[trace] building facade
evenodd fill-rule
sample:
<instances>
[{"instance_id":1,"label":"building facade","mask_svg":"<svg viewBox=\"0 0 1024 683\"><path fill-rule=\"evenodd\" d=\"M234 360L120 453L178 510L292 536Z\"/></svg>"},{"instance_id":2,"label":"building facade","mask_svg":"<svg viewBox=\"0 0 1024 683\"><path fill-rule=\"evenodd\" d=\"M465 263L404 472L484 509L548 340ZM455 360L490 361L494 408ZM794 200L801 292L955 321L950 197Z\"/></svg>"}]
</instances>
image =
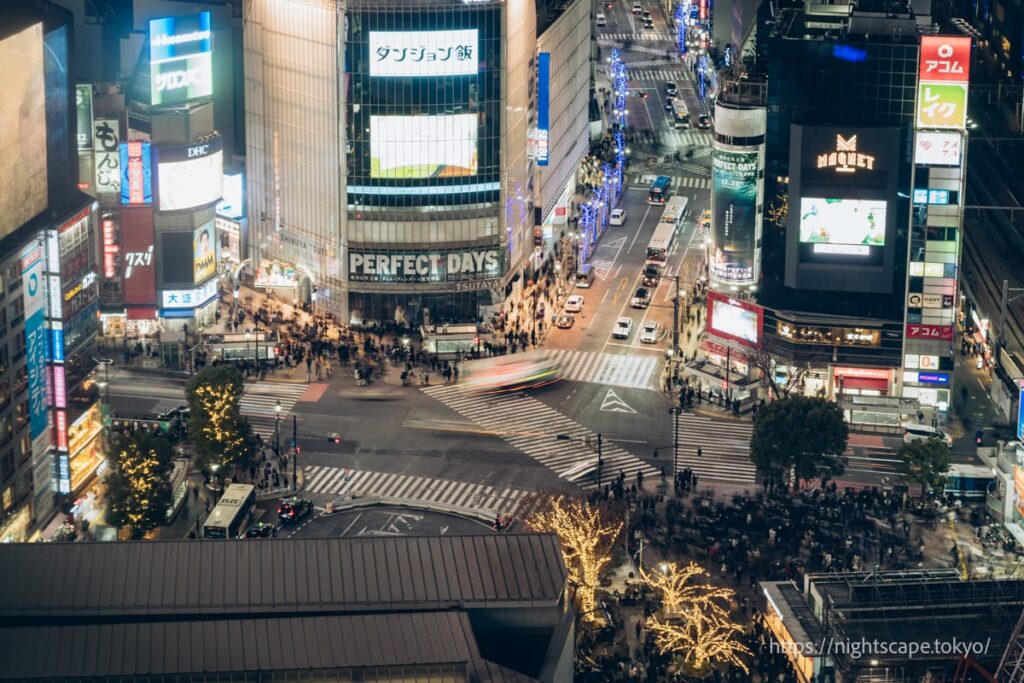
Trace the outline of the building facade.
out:
<instances>
[{"instance_id":1,"label":"building facade","mask_svg":"<svg viewBox=\"0 0 1024 683\"><path fill-rule=\"evenodd\" d=\"M533 202L532 165L527 142L534 120L535 26L532 1L462 3L451 0L340 4L329 0L249 1L245 11L246 103L250 254L257 281L263 271L294 273L290 284L300 301L310 297L318 308L352 323L476 320L481 308L499 300L508 278L532 253Z\"/></svg>"}]
</instances>

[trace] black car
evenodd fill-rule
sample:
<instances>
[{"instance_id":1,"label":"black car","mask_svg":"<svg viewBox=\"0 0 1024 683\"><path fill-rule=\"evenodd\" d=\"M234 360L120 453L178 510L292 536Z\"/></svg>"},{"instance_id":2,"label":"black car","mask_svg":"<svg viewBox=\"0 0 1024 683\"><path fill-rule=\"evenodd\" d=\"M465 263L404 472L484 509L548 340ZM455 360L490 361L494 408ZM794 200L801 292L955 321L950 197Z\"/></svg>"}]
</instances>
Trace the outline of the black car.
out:
<instances>
[{"instance_id":1,"label":"black car","mask_svg":"<svg viewBox=\"0 0 1024 683\"><path fill-rule=\"evenodd\" d=\"M264 522L257 522L246 531L245 538L269 538L276 537L277 533L277 528L272 524Z\"/></svg>"},{"instance_id":2,"label":"black car","mask_svg":"<svg viewBox=\"0 0 1024 683\"><path fill-rule=\"evenodd\" d=\"M659 267L655 265L647 265L643 272L643 284L647 287L655 287L659 284L661 277L661 271Z\"/></svg>"},{"instance_id":3,"label":"black car","mask_svg":"<svg viewBox=\"0 0 1024 683\"><path fill-rule=\"evenodd\" d=\"M705 130L709 129L711 126L711 117L706 114L702 114L698 116L696 126L698 129Z\"/></svg>"},{"instance_id":4,"label":"black car","mask_svg":"<svg viewBox=\"0 0 1024 683\"><path fill-rule=\"evenodd\" d=\"M666 81L665 86L665 91L667 96L671 97L675 97L678 92L678 88L676 82L672 81Z\"/></svg>"},{"instance_id":5,"label":"black car","mask_svg":"<svg viewBox=\"0 0 1024 683\"><path fill-rule=\"evenodd\" d=\"M187 420L189 415L189 409L187 405L180 405L172 409L164 411L157 416L157 419L163 421L169 421L178 418L183 422Z\"/></svg>"},{"instance_id":6,"label":"black car","mask_svg":"<svg viewBox=\"0 0 1024 683\"><path fill-rule=\"evenodd\" d=\"M281 500L278 509L278 517L283 523L293 522L305 516L313 511L313 505L311 501L294 496Z\"/></svg>"},{"instance_id":7,"label":"black car","mask_svg":"<svg viewBox=\"0 0 1024 683\"><path fill-rule=\"evenodd\" d=\"M666 98L664 108L666 112L672 112L674 105L675 101L674 97L670 96Z\"/></svg>"}]
</instances>

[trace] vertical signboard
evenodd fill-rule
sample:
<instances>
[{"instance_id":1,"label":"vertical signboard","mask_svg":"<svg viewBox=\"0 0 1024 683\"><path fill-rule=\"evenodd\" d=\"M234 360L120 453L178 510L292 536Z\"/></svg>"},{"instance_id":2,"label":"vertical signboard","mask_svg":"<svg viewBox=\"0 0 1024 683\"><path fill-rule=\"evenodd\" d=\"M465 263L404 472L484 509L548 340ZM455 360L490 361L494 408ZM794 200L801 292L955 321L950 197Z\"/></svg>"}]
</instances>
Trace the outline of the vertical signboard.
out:
<instances>
[{"instance_id":1,"label":"vertical signboard","mask_svg":"<svg viewBox=\"0 0 1024 683\"><path fill-rule=\"evenodd\" d=\"M538 56L538 92L537 113L538 123L537 146L537 166L547 166L549 161L550 93L550 54L542 51Z\"/></svg>"},{"instance_id":2,"label":"vertical signboard","mask_svg":"<svg viewBox=\"0 0 1024 683\"><path fill-rule=\"evenodd\" d=\"M1018 411L1016 435L1018 441L1024 442L1024 380L1021 380L1019 384L1018 405Z\"/></svg>"},{"instance_id":3,"label":"vertical signboard","mask_svg":"<svg viewBox=\"0 0 1024 683\"><path fill-rule=\"evenodd\" d=\"M68 451L68 421L66 403L66 379L63 361L63 350L59 353L49 353L50 365L47 376L47 384L50 389L49 401L54 413L54 433L56 445L57 473L58 491L62 494L69 494L71 490L70 455ZM48 301L47 310L47 326L52 329L63 329L63 316L62 283L60 271L60 245L58 230L45 230L45 254L44 269L46 273Z\"/></svg>"},{"instance_id":4,"label":"vertical signboard","mask_svg":"<svg viewBox=\"0 0 1024 683\"><path fill-rule=\"evenodd\" d=\"M964 129L966 124L971 48L971 38L964 36L945 36L927 35L921 37L918 79L917 127L927 129Z\"/></svg>"},{"instance_id":5,"label":"vertical signboard","mask_svg":"<svg viewBox=\"0 0 1024 683\"><path fill-rule=\"evenodd\" d=\"M23 288L25 324L24 328L28 381L30 432L33 440L45 431L48 425L45 368L46 350L44 272L44 251L41 245L35 244L24 252L21 258L21 271Z\"/></svg>"},{"instance_id":6,"label":"vertical signboard","mask_svg":"<svg viewBox=\"0 0 1024 683\"><path fill-rule=\"evenodd\" d=\"M95 154L96 189L99 194L109 194L116 195L120 193L121 178L120 163L120 122L115 118L96 118L93 127L93 142Z\"/></svg>"},{"instance_id":7,"label":"vertical signboard","mask_svg":"<svg viewBox=\"0 0 1024 683\"><path fill-rule=\"evenodd\" d=\"M154 223L153 210L148 207L123 207L121 216L123 251L123 303L129 306L147 306L151 307L156 305L156 272L154 258Z\"/></svg>"},{"instance_id":8,"label":"vertical signboard","mask_svg":"<svg viewBox=\"0 0 1024 683\"><path fill-rule=\"evenodd\" d=\"M93 146L93 93L91 84L78 84L75 86L76 98L77 130L77 148L80 153L92 150Z\"/></svg>"},{"instance_id":9,"label":"vertical signboard","mask_svg":"<svg viewBox=\"0 0 1024 683\"><path fill-rule=\"evenodd\" d=\"M132 141L120 144L121 188L121 203L125 205L135 205L152 204L152 198L151 144L147 141Z\"/></svg>"},{"instance_id":10,"label":"vertical signboard","mask_svg":"<svg viewBox=\"0 0 1024 683\"><path fill-rule=\"evenodd\" d=\"M107 214L101 220L103 251L103 274L105 279L114 279L117 275L118 254L120 250L118 242L117 227L113 215Z\"/></svg>"},{"instance_id":11,"label":"vertical signboard","mask_svg":"<svg viewBox=\"0 0 1024 683\"><path fill-rule=\"evenodd\" d=\"M151 80L151 105L156 106L179 104L212 95L212 31L211 12L205 11L198 14L154 19L149 21L150 76Z\"/></svg>"},{"instance_id":12,"label":"vertical signboard","mask_svg":"<svg viewBox=\"0 0 1024 683\"><path fill-rule=\"evenodd\" d=\"M754 282L754 262L755 258L759 154L758 150L746 151L730 151L717 148L713 149L712 166L712 219L711 252L709 256L709 271L716 279L736 284L748 284Z\"/></svg>"}]
</instances>

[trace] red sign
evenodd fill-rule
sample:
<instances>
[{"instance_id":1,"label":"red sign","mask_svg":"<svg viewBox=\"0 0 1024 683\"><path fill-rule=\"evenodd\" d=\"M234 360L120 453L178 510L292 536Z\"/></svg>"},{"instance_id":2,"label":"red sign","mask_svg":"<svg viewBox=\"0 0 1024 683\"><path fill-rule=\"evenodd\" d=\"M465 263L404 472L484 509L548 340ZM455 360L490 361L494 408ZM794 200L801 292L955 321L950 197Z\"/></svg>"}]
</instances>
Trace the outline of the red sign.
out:
<instances>
[{"instance_id":1,"label":"red sign","mask_svg":"<svg viewBox=\"0 0 1024 683\"><path fill-rule=\"evenodd\" d=\"M759 306L709 290L707 294L707 330L712 334L754 348L760 348L763 325L763 308Z\"/></svg>"},{"instance_id":2,"label":"red sign","mask_svg":"<svg viewBox=\"0 0 1024 683\"><path fill-rule=\"evenodd\" d=\"M123 206L121 210L122 240L122 259L123 301L126 306L142 306L153 307L157 305L156 288L156 274L154 254L154 215L152 207L133 207Z\"/></svg>"},{"instance_id":3,"label":"red sign","mask_svg":"<svg viewBox=\"0 0 1024 683\"><path fill-rule=\"evenodd\" d=\"M972 38L963 36L925 36L921 37L919 72L919 81L969 83L969 76Z\"/></svg>"},{"instance_id":4,"label":"red sign","mask_svg":"<svg viewBox=\"0 0 1024 683\"><path fill-rule=\"evenodd\" d=\"M746 354L739 350L730 348L726 346L710 340L705 340L701 342L700 348L710 353L723 356L722 357L730 356L732 359L745 362L749 360Z\"/></svg>"},{"instance_id":5,"label":"red sign","mask_svg":"<svg viewBox=\"0 0 1024 683\"><path fill-rule=\"evenodd\" d=\"M906 337L910 339L929 339L949 341L953 340L954 329L950 326L946 326L915 324L906 324Z\"/></svg>"},{"instance_id":6,"label":"red sign","mask_svg":"<svg viewBox=\"0 0 1024 683\"><path fill-rule=\"evenodd\" d=\"M67 415L65 410L59 409L55 411L56 417L55 422L57 437L57 449L61 451L68 451Z\"/></svg>"},{"instance_id":7,"label":"red sign","mask_svg":"<svg viewBox=\"0 0 1024 683\"><path fill-rule=\"evenodd\" d=\"M889 380L891 371L886 369L848 367L834 367L833 371L835 377L844 377L868 379Z\"/></svg>"},{"instance_id":8,"label":"red sign","mask_svg":"<svg viewBox=\"0 0 1024 683\"><path fill-rule=\"evenodd\" d=\"M102 219L103 241L103 261L104 277L111 280L117 276L117 255L120 250L117 240L116 226L112 218L106 217Z\"/></svg>"}]
</instances>

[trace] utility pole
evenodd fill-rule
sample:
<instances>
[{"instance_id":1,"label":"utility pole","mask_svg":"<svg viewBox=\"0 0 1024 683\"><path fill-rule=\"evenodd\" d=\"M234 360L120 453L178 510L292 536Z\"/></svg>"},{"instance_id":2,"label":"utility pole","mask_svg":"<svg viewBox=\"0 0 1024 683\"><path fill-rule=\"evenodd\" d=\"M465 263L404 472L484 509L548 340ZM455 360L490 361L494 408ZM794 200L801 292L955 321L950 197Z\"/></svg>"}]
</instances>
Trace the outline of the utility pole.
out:
<instances>
[{"instance_id":1,"label":"utility pole","mask_svg":"<svg viewBox=\"0 0 1024 683\"><path fill-rule=\"evenodd\" d=\"M674 364L678 362L676 359L679 353L679 318L680 312L679 308L680 288L680 276L676 274L673 278L675 286L675 295L673 299L673 351L672 355Z\"/></svg>"},{"instance_id":2,"label":"utility pole","mask_svg":"<svg viewBox=\"0 0 1024 683\"><path fill-rule=\"evenodd\" d=\"M297 463L299 452L299 446L297 442L297 416L293 414L293 457L292 461L293 467L293 475L292 479L293 485L293 490L297 492Z\"/></svg>"},{"instance_id":3,"label":"utility pole","mask_svg":"<svg viewBox=\"0 0 1024 683\"><path fill-rule=\"evenodd\" d=\"M597 487L600 491L601 486L603 462L602 441L602 434L598 432L597 439L598 467L597 468Z\"/></svg>"}]
</instances>

